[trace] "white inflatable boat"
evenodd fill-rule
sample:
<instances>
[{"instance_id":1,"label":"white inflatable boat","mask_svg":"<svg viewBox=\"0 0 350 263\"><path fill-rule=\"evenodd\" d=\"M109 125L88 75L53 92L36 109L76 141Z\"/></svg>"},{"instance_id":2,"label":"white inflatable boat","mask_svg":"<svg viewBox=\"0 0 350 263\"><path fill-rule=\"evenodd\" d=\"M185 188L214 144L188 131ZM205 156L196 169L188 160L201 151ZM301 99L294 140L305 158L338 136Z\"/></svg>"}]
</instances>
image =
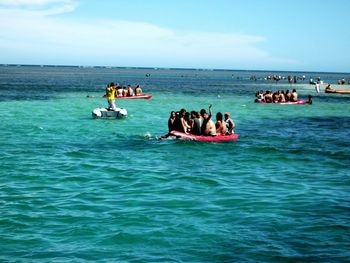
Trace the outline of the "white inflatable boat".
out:
<instances>
[{"instance_id":1,"label":"white inflatable boat","mask_svg":"<svg viewBox=\"0 0 350 263\"><path fill-rule=\"evenodd\" d=\"M127 116L127 110L123 108L117 108L114 110L109 110L105 108L97 108L92 111L92 117L95 118L122 118Z\"/></svg>"}]
</instances>

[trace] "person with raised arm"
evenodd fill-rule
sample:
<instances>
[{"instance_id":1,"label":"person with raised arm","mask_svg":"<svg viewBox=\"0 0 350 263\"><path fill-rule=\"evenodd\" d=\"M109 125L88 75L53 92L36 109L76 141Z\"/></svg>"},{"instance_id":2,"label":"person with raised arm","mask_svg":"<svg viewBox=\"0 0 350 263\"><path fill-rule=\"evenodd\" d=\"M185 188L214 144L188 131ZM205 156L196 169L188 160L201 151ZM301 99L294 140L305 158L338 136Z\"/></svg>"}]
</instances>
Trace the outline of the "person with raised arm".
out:
<instances>
[{"instance_id":1,"label":"person with raised arm","mask_svg":"<svg viewBox=\"0 0 350 263\"><path fill-rule=\"evenodd\" d=\"M209 110L209 114L206 112L204 112L203 117L203 121L202 125L201 130L202 135L207 136L216 136L216 129L215 124L211 119L212 114L211 109L212 105L210 103Z\"/></svg>"}]
</instances>

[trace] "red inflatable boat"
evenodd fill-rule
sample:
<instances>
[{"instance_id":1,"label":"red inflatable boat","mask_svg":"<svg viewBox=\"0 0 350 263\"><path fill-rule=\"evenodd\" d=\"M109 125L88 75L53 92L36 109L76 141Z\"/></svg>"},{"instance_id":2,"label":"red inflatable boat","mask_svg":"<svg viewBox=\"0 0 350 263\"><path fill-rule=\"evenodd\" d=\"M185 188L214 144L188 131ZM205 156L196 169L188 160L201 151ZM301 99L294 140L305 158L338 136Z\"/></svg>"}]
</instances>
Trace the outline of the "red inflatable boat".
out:
<instances>
[{"instance_id":1,"label":"red inflatable boat","mask_svg":"<svg viewBox=\"0 0 350 263\"><path fill-rule=\"evenodd\" d=\"M150 99L152 96L152 94L141 94L143 95L127 96L117 96L114 98L119 99Z\"/></svg>"},{"instance_id":2,"label":"red inflatable boat","mask_svg":"<svg viewBox=\"0 0 350 263\"><path fill-rule=\"evenodd\" d=\"M239 139L237 134L225 135L207 136L199 136L191 134L188 134L176 131L171 131L170 134L180 139L193 140L197 141L216 142L231 141Z\"/></svg>"},{"instance_id":3,"label":"red inflatable boat","mask_svg":"<svg viewBox=\"0 0 350 263\"><path fill-rule=\"evenodd\" d=\"M271 103L267 103L262 101L258 102L260 101L256 101L256 103L265 104L274 104L289 105L298 105L309 104L309 102L304 100L299 100L295 102L285 102Z\"/></svg>"}]
</instances>

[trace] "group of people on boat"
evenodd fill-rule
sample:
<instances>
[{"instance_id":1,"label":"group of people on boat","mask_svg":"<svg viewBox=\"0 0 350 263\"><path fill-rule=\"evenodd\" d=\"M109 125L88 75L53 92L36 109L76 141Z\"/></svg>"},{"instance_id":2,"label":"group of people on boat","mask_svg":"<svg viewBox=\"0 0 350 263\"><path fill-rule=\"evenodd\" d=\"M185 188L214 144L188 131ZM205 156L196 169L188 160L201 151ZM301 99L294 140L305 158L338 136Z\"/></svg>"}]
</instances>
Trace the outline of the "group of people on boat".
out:
<instances>
[{"instance_id":1,"label":"group of people on boat","mask_svg":"<svg viewBox=\"0 0 350 263\"><path fill-rule=\"evenodd\" d=\"M225 112L224 115L219 111L216 115L216 123L211 119L212 115L211 109L212 105L210 105L208 113L204 108L199 111L195 111L187 112L186 109L182 109L176 112L171 110L170 116L168 122L169 136L172 131L177 131L188 134L207 136L226 135L233 134L234 132L235 124L231 118L229 112Z\"/></svg>"},{"instance_id":2,"label":"group of people on boat","mask_svg":"<svg viewBox=\"0 0 350 263\"><path fill-rule=\"evenodd\" d=\"M122 86L117 83L115 84L112 82L106 86L106 92L104 96L103 97L107 98L108 104L108 110L116 110L115 99L117 97L136 96L142 95L142 90L140 85L135 85L137 86L133 89L131 85L126 86Z\"/></svg>"},{"instance_id":3,"label":"group of people on boat","mask_svg":"<svg viewBox=\"0 0 350 263\"><path fill-rule=\"evenodd\" d=\"M261 90L257 92L256 92L255 96L256 96L255 102L274 103L296 102L298 101L298 94L294 88L291 93L289 90L283 91L285 90L279 90L275 92L269 91L271 90L266 90L265 92Z\"/></svg>"},{"instance_id":4,"label":"group of people on boat","mask_svg":"<svg viewBox=\"0 0 350 263\"><path fill-rule=\"evenodd\" d=\"M331 93L346 94L350 94L350 90L346 90L342 89L338 90L333 89L330 84L328 84L325 89L325 93Z\"/></svg>"}]
</instances>

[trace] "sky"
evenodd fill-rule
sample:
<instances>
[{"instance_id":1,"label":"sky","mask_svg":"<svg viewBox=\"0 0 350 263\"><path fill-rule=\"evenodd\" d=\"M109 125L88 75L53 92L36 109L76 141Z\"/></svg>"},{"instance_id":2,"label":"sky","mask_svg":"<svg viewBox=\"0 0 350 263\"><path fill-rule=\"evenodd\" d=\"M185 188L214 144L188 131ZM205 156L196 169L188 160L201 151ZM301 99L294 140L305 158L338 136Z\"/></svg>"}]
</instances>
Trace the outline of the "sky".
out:
<instances>
[{"instance_id":1,"label":"sky","mask_svg":"<svg viewBox=\"0 0 350 263\"><path fill-rule=\"evenodd\" d=\"M350 1L346 0L188 0L103 0L99 1L87 0L0 0L0 64L74 65L89 66L150 67L252 70L277 70L335 72L350 72L350 17L348 13L350 9Z\"/></svg>"}]
</instances>

